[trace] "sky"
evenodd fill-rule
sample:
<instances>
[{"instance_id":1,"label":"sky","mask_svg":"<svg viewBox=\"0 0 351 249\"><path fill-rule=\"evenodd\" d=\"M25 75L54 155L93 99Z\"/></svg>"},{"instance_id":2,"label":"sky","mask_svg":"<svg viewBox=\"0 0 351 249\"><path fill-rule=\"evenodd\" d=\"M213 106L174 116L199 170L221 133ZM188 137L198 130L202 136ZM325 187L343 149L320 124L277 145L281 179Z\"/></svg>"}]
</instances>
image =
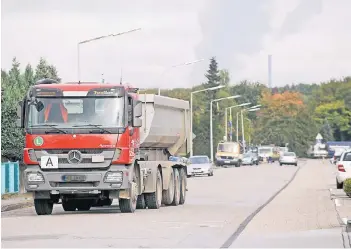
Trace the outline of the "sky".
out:
<instances>
[{"instance_id":1,"label":"sky","mask_svg":"<svg viewBox=\"0 0 351 249\"><path fill-rule=\"evenodd\" d=\"M215 55L220 69L227 69L230 73L231 83L235 84L242 80L257 81L268 84L268 55L272 53L272 86L281 86L294 83L317 83L331 79L351 75L351 29L349 11L351 7L350 0L179 0L26 0L1 0L1 68L10 69L12 58L16 56L23 69L27 63L36 65L42 56L51 64L55 65L63 81L78 81L78 52L77 45L80 41L99 36L124 32L133 29L142 28L138 31L80 45L80 81L93 81L120 82L120 78L137 87L158 87L165 88L190 87L206 81L205 74L211 57ZM171 67L200 59L205 59L201 62L185 66Z\"/></svg>"}]
</instances>

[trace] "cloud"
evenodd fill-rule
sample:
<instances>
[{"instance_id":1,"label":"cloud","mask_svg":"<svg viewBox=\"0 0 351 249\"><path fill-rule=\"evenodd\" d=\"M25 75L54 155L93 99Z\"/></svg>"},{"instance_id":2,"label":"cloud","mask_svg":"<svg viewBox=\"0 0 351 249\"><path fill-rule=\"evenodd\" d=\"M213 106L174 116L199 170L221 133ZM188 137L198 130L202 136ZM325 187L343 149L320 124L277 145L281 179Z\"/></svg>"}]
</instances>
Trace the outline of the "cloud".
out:
<instances>
[{"instance_id":1,"label":"cloud","mask_svg":"<svg viewBox=\"0 0 351 249\"><path fill-rule=\"evenodd\" d=\"M243 1L235 0L194 0L190 1L182 0L173 1L149 0L136 1L108 0L95 1L91 0L33 0L29 1L11 0L2 0L2 68L10 69L12 56L17 57L24 67L26 63L36 64L42 56L57 67L61 78L66 81L77 81L77 43L85 39L141 27L142 31L82 45L80 49L81 79L89 81L100 81L102 76L109 82L119 82L122 68L124 80L140 87L188 87L205 80L204 74L208 66L207 62L170 69L172 65L203 58L208 59L212 56L216 56L220 67L229 69L233 81L249 79L266 82L267 74L267 54L273 54L273 84L282 84L303 81L312 82L350 74L349 66L351 61L350 49L349 14L347 10L351 8L349 0L330 1L326 0L268 0L264 1L250 0Z\"/></svg>"}]
</instances>

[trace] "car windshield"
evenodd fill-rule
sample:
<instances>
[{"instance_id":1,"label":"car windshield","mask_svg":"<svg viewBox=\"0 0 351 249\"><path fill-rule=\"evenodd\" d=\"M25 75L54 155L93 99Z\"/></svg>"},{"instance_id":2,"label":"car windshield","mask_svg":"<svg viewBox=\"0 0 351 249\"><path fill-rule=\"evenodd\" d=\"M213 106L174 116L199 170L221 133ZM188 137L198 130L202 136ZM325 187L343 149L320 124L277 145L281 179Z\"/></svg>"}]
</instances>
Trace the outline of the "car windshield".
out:
<instances>
[{"instance_id":1,"label":"car windshield","mask_svg":"<svg viewBox=\"0 0 351 249\"><path fill-rule=\"evenodd\" d=\"M209 158L207 157L190 157L190 163L193 164L205 164L209 163Z\"/></svg>"},{"instance_id":2,"label":"car windshield","mask_svg":"<svg viewBox=\"0 0 351 249\"><path fill-rule=\"evenodd\" d=\"M291 156L295 156L295 153L291 152L286 152L285 151L284 156L289 156L287 157Z\"/></svg>"},{"instance_id":3,"label":"car windshield","mask_svg":"<svg viewBox=\"0 0 351 249\"><path fill-rule=\"evenodd\" d=\"M246 154L244 154L244 158L248 158L252 157L252 154L248 153Z\"/></svg>"},{"instance_id":4,"label":"car windshield","mask_svg":"<svg viewBox=\"0 0 351 249\"><path fill-rule=\"evenodd\" d=\"M235 151L236 147L236 144L234 143L222 143L218 144L218 146L217 151L220 152L227 152L231 153L232 152L237 152Z\"/></svg>"},{"instance_id":5,"label":"car windshield","mask_svg":"<svg viewBox=\"0 0 351 249\"><path fill-rule=\"evenodd\" d=\"M37 102L41 102L43 106L42 110L37 110L36 105L33 104L29 105L27 114L28 118L27 120L29 128L34 127L47 126L49 125L61 128L68 128L83 127L87 125L99 127L110 127L112 128L124 126L124 98L120 97L63 97L57 98L37 98Z\"/></svg>"}]
</instances>

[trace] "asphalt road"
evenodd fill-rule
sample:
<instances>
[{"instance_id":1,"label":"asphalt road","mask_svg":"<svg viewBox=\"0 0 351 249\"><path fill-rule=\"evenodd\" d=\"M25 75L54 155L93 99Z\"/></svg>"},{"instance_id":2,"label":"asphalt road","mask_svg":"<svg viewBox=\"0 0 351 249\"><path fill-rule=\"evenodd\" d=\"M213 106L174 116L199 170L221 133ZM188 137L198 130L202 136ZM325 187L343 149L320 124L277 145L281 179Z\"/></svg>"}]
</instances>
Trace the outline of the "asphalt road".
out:
<instances>
[{"instance_id":1,"label":"asphalt road","mask_svg":"<svg viewBox=\"0 0 351 249\"><path fill-rule=\"evenodd\" d=\"M214 177L198 177L188 179L188 186L187 199L184 206L172 207L163 207L158 210L138 210L133 214L120 214L117 204L107 208L96 208L88 212L64 212L61 205L56 205L52 216L37 216L33 208L28 208L10 211L2 213L2 247L127 247L207 247L229 247L240 235L245 226L239 224L249 222L248 217L289 182L299 168L305 165L307 161L302 161L298 167L292 166L281 167L277 164L261 164L257 166L248 166L237 168L222 168L214 171Z\"/></svg>"}]
</instances>

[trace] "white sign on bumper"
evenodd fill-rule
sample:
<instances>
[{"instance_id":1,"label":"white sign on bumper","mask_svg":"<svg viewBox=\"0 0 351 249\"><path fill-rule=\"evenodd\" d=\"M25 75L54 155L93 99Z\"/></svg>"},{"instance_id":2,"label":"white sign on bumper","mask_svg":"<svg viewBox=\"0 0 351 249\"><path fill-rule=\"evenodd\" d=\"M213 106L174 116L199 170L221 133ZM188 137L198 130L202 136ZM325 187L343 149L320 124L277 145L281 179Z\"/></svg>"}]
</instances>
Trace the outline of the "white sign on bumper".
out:
<instances>
[{"instance_id":1,"label":"white sign on bumper","mask_svg":"<svg viewBox=\"0 0 351 249\"><path fill-rule=\"evenodd\" d=\"M56 156L42 156L41 159L40 165L42 169L58 169L58 157Z\"/></svg>"}]
</instances>

